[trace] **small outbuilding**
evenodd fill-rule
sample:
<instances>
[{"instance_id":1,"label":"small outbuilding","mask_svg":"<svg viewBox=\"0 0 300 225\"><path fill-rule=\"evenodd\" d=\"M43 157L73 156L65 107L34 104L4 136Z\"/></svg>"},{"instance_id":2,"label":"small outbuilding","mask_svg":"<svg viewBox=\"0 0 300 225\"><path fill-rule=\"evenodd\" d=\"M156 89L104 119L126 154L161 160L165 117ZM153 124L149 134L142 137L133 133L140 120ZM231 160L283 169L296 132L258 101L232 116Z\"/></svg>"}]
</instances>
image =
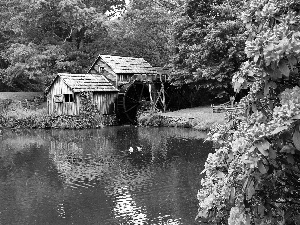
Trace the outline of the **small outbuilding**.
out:
<instances>
[{"instance_id":1,"label":"small outbuilding","mask_svg":"<svg viewBox=\"0 0 300 225\"><path fill-rule=\"evenodd\" d=\"M118 93L118 91L106 77L100 74L77 74L59 73L51 84L46 90L47 100L48 114L69 115L79 115L81 105L80 100L80 93L85 92L91 92L93 95L93 104L97 105L99 111L103 114L115 114L115 103Z\"/></svg>"}]
</instances>

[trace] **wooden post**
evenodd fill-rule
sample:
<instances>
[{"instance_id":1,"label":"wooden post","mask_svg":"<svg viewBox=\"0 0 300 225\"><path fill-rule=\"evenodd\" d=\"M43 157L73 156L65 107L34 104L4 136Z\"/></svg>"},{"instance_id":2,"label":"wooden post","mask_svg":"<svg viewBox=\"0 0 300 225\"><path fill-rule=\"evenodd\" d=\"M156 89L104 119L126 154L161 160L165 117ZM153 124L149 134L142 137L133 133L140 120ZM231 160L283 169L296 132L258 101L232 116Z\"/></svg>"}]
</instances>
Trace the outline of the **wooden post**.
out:
<instances>
[{"instance_id":1,"label":"wooden post","mask_svg":"<svg viewBox=\"0 0 300 225\"><path fill-rule=\"evenodd\" d=\"M231 107L234 107L234 103L235 97L234 96L230 96Z\"/></svg>"},{"instance_id":2,"label":"wooden post","mask_svg":"<svg viewBox=\"0 0 300 225\"><path fill-rule=\"evenodd\" d=\"M148 86L149 84L149 90L150 100L151 104L153 102L152 93L151 84L149 82Z\"/></svg>"},{"instance_id":3,"label":"wooden post","mask_svg":"<svg viewBox=\"0 0 300 225\"><path fill-rule=\"evenodd\" d=\"M163 108L163 112L166 112L166 110L165 97L164 84L165 83L161 82L161 89L162 99L161 97Z\"/></svg>"}]
</instances>

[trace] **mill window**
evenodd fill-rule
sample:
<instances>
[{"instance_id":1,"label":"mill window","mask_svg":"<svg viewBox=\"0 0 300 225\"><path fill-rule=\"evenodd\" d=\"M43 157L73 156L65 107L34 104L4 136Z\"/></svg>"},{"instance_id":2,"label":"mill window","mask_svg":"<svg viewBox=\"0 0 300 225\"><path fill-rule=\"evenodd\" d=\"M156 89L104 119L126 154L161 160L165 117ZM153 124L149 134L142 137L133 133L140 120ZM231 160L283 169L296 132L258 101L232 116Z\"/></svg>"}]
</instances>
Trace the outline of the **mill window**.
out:
<instances>
[{"instance_id":1,"label":"mill window","mask_svg":"<svg viewBox=\"0 0 300 225\"><path fill-rule=\"evenodd\" d=\"M99 67L99 73L103 73L104 71L104 67Z\"/></svg>"},{"instance_id":2,"label":"mill window","mask_svg":"<svg viewBox=\"0 0 300 225\"><path fill-rule=\"evenodd\" d=\"M64 94L65 102L74 102L74 99L73 94Z\"/></svg>"}]
</instances>

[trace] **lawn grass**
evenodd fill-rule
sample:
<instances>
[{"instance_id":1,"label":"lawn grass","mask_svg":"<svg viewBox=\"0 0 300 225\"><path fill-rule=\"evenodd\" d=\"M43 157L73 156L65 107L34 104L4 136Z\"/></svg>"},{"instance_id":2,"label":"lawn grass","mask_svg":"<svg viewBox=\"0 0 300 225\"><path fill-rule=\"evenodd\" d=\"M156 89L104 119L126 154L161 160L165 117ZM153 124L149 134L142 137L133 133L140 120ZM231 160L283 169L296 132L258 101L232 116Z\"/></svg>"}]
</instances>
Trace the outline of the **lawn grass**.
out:
<instances>
[{"instance_id":1,"label":"lawn grass","mask_svg":"<svg viewBox=\"0 0 300 225\"><path fill-rule=\"evenodd\" d=\"M12 110L19 109L23 107L27 108L31 107L31 109L41 109L46 108L46 102L43 102L43 96L44 96L43 92L0 92L0 110L1 114L4 110Z\"/></svg>"},{"instance_id":2,"label":"lawn grass","mask_svg":"<svg viewBox=\"0 0 300 225\"><path fill-rule=\"evenodd\" d=\"M43 100L43 92L0 92L0 115L2 123L10 123L7 121L20 121L20 120L24 121L29 120L33 118L41 118L47 115L47 109L46 104Z\"/></svg>"},{"instance_id":3,"label":"lawn grass","mask_svg":"<svg viewBox=\"0 0 300 225\"><path fill-rule=\"evenodd\" d=\"M202 107L188 108L179 110L171 112L166 112L161 115L163 115L173 117L180 117L191 118L195 118L200 119L204 117L206 119L212 118L215 119L221 119L224 117L225 113L212 113L212 108L209 106L200 106Z\"/></svg>"},{"instance_id":4,"label":"lawn grass","mask_svg":"<svg viewBox=\"0 0 300 225\"><path fill-rule=\"evenodd\" d=\"M25 99L30 100L36 98L37 98L44 95L44 93L42 92L0 92L0 100L10 99L14 101L25 101Z\"/></svg>"},{"instance_id":5,"label":"lawn grass","mask_svg":"<svg viewBox=\"0 0 300 225\"><path fill-rule=\"evenodd\" d=\"M177 111L171 112L162 113L162 116L176 118L180 118L189 122L190 126L193 128L201 130L208 130L212 125L217 124L223 124L225 121L225 113L213 113L211 108L212 107L209 106L199 107L183 109Z\"/></svg>"},{"instance_id":6,"label":"lawn grass","mask_svg":"<svg viewBox=\"0 0 300 225\"><path fill-rule=\"evenodd\" d=\"M213 113L210 106L206 106L204 107L200 107L183 109L171 112L167 112L163 113L162 112L143 114L138 118L138 124L145 126L160 126L179 127L183 127L192 128L200 130L204 130L206 131L210 129L213 125L217 124L221 124L225 123L225 113Z\"/></svg>"}]
</instances>

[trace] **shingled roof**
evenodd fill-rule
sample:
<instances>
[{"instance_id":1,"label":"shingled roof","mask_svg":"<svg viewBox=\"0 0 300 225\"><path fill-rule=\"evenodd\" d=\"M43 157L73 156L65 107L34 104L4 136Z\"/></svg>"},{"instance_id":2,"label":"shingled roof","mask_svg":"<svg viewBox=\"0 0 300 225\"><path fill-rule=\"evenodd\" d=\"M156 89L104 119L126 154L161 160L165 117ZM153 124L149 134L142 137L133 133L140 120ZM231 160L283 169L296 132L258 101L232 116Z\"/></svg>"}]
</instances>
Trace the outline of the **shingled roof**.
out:
<instances>
[{"instance_id":1,"label":"shingled roof","mask_svg":"<svg viewBox=\"0 0 300 225\"><path fill-rule=\"evenodd\" d=\"M155 74L157 73L156 69L152 67L149 63L142 58L124 57L119 56L103 55L99 55L95 62L92 64L90 71L95 65L99 59L101 59L112 69L114 73L119 74Z\"/></svg>"},{"instance_id":2,"label":"shingled roof","mask_svg":"<svg viewBox=\"0 0 300 225\"><path fill-rule=\"evenodd\" d=\"M118 88L117 90L103 75L83 74L77 74L59 73L56 77L61 77L66 85L70 87L74 92L87 92L91 91L96 92L118 92Z\"/></svg>"}]
</instances>

